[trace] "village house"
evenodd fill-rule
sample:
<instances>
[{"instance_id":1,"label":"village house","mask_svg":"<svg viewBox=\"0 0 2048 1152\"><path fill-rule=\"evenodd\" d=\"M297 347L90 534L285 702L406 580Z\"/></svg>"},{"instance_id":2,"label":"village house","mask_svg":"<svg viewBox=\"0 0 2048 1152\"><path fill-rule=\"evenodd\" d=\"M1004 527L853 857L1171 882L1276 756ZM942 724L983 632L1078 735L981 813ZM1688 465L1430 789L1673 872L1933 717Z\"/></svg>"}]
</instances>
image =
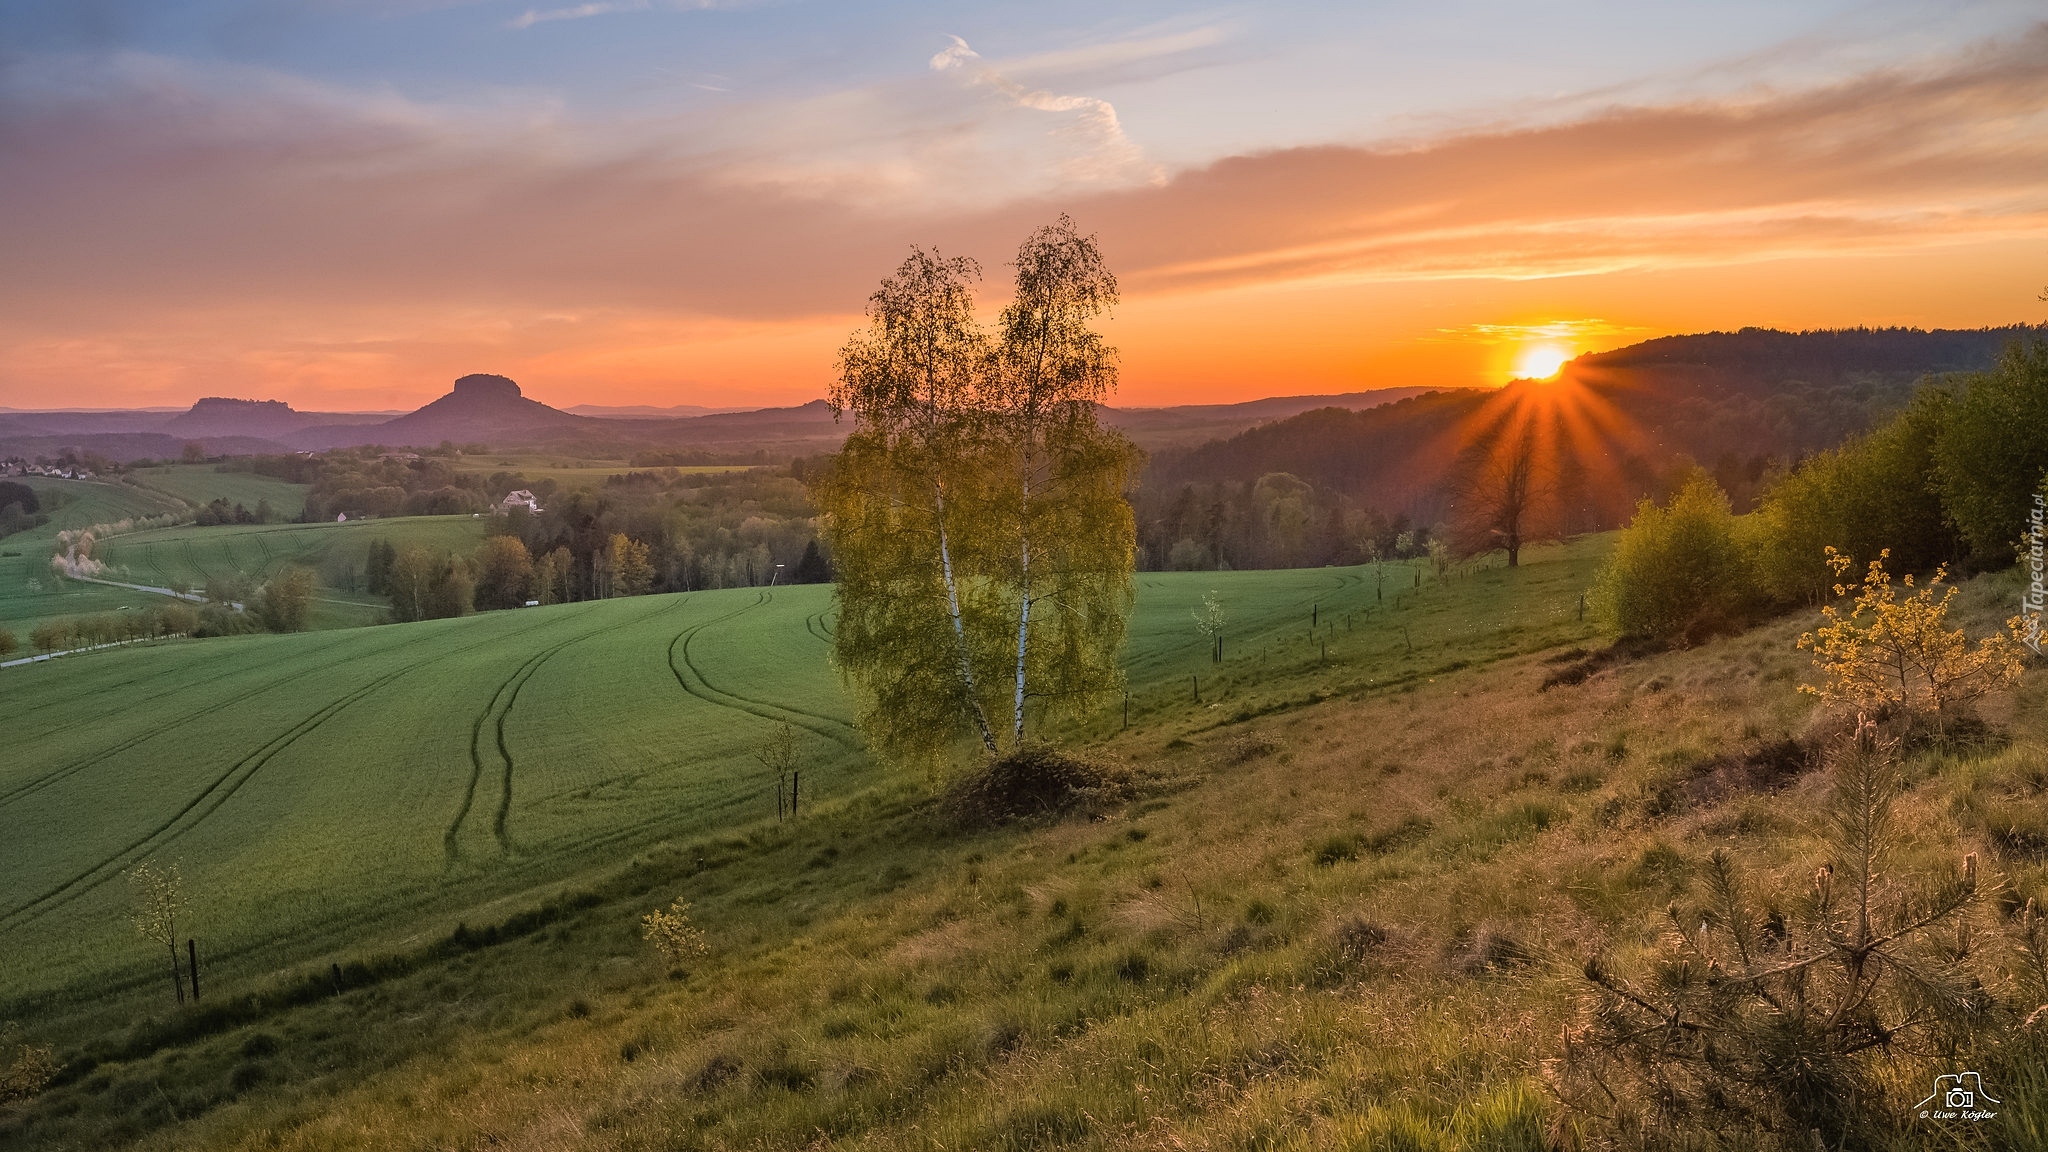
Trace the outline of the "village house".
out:
<instances>
[{"instance_id":1,"label":"village house","mask_svg":"<svg viewBox=\"0 0 2048 1152\"><path fill-rule=\"evenodd\" d=\"M539 514L542 510L534 494L528 490L515 490L508 493L494 510L498 515L506 514L516 507L523 508L530 514Z\"/></svg>"}]
</instances>

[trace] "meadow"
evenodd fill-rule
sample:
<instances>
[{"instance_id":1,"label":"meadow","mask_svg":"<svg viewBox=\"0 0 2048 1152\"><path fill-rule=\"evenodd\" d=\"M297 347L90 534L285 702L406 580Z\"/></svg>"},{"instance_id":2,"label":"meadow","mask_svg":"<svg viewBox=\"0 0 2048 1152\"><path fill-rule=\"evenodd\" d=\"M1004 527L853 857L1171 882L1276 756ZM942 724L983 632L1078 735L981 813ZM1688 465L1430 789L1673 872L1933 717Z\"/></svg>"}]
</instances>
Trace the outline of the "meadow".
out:
<instances>
[{"instance_id":1,"label":"meadow","mask_svg":"<svg viewBox=\"0 0 2048 1152\"><path fill-rule=\"evenodd\" d=\"M629 460L589 459L542 453L485 453L458 457L451 462L456 471L489 475L504 471L519 474L527 484L550 478L564 489L595 489L610 477L638 470L647 471L656 469L635 467ZM685 473L719 473L744 470L749 465L693 465L677 467L677 471Z\"/></svg>"},{"instance_id":2,"label":"meadow","mask_svg":"<svg viewBox=\"0 0 2048 1152\"><path fill-rule=\"evenodd\" d=\"M489 522L466 515L398 518L337 523L197 526L189 524L112 536L101 542L94 555L109 566L106 579L131 584L201 590L213 579L257 585L286 563L313 568L320 583L310 625L318 629L374 624L386 614L386 601L363 590L363 575L371 542L385 539L400 547L418 544L436 552L469 553L481 542ZM222 497L253 509L258 500L269 499L280 514L296 515L303 502L305 487L242 473L218 473L205 466L172 466L138 471L138 485L29 478L52 512L49 525L0 539L0 626L14 631L22 643L36 623L53 618L147 608L163 602L161 595L99 583L55 577L48 566L59 531L186 509Z\"/></svg>"},{"instance_id":3,"label":"meadow","mask_svg":"<svg viewBox=\"0 0 2048 1152\"><path fill-rule=\"evenodd\" d=\"M369 545L382 539L402 548L416 544L435 552L469 554L480 544L489 525L486 519L463 515L380 519L311 524L180 526L110 538L96 554L113 568L108 578L152 586L203 589L210 580L240 581L256 586L286 563L313 569L320 587L311 623L315 628L365 625L383 618L388 602L363 590Z\"/></svg>"},{"instance_id":4,"label":"meadow","mask_svg":"<svg viewBox=\"0 0 2048 1152\"><path fill-rule=\"evenodd\" d=\"M30 988L58 979L98 989L109 976L93 959L120 955L122 885L107 880L142 858L181 858L215 923L220 964L248 953L253 969L298 957L279 943L375 936L381 919L410 932L422 907L459 908L577 871L640 841L742 827L774 811L751 755L775 723L798 725L823 799L865 763L829 662L829 586L705 592L553 606L432 623L300 636L256 636L169 643L9 671L12 756L0 776L0 812L30 833L0 889L0 932ZM1413 586L1413 568L1396 566L1410 603L1375 612L1377 589L1358 569L1144 576L1130 644L1132 721L1188 713L1200 677L1205 710L1283 708L1303 677L1328 694L1428 670L1483 626L1509 651L1524 633L1571 630L1574 586L1591 574L1590 550L1581 545L1505 604ZM242 556L253 573L262 540L336 536L342 525L165 530L121 539L120 564L151 581L205 579L209 558ZM1229 612L1225 663L1212 665L1190 610L1213 590ZM1119 705L1084 726L1105 731L1123 724ZM364 532L386 532L409 521L375 521ZM1483 571L1467 582L1477 592L1496 574Z\"/></svg>"},{"instance_id":5,"label":"meadow","mask_svg":"<svg viewBox=\"0 0 2048 1152\"><path fill-rule=\"evenodd\" d=\"M72 481L33 476L17 479L35 489L51 521L39 528L0 538L0 628L10 629L25 644L29 629L49 618L113 611L158 602L158 598L126 590L53 578L49 565L57 534L64 530L181 510L184 504L165 495L111 482Z\"/></svg>"},{"instance_id":6,"label":"meadow","mask_svg":"<svg viewBox=\"0 0 2048 1152\"><path fill-rule=\"evenodd\" d=\"M24 720L10 725L0 815L34 839L8 855L0 938L11 964L0 1012L59 1048L73 1071L0 1132L0 1146L699 1148L1542 1148L1558 1118L1541 1070L1579 997L1574 965L1593 941L1635 942L1691 884L1707 847L1732 846L1763 877L1811 876L1813 777L1729 783L1726 766L1812 722L1796 618L1543 688L1595 639L1577 609L1607 540L1531 551L1524 566L1422 576L1408 567L1141 575L1129 653L1132 694L1063 735L1129 780L1130 793L1087 817L975 831L943 815L936 781L875 766L859 753L827 653L828 589L735 590L579 604L347 632L167 643L0 673ZM1907 869L1952 866L1956 838L1978 845L2015 891L2042 890L2042 863L1996 823L2043 763L2043 693L2032 685L1992 714L2012 743L1915 760ZM161 971L124 923L119 867L144 858L182 864L210 1001L173 1011ZM810 803L794 823L776 822L772 781L751 755L782 721L798 726ZM710 956L672 969L638 938L638 917L680 896L708 935ZM2045 1115L2023 1102L1969 1140L1912 1146L2028 1148ZM1225 607L1225 662L1216 666L1190 615L1212 589ZM2013 591L2002 576L1971 585L1965 613L1978 629Z\"/></svg>"},{"instance_id":7,"label":"meadow","mask_svg":"<svg viewBox=\"0 0 2048 1152\"><path fill-rule=\"evenodd\" d=\"M166 465L132 470L126 477L135 486L159 491L196 505L208 504L217 499L255 511L261 502L268 501L278 518L295 519L303 510L308 486L248 472L221 472L211 465Z\"/></svg>"}]
</instances>

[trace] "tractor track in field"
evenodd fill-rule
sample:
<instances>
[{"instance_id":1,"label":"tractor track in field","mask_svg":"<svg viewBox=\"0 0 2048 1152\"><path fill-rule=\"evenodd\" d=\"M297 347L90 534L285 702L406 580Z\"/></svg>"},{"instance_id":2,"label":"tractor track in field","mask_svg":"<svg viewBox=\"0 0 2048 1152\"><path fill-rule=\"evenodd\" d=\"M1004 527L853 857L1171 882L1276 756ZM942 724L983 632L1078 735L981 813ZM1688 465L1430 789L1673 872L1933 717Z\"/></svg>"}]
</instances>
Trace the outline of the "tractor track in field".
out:
<instances>
[{"instance_id":1,"label":"tractor track in field","mask_svg":"<svg viewBox=\"0 0 2048 1152\"><path fill-rule=\"evenodd\" d=\"M223 536L223 550L228 562L235 570L238 576L252 580L260 579L262 572L262 561L252 568L244 564L252 534L238 532Z\"/></svg>"},{"instance_id":2,"label":"tractor track in field","mask_svg":"<svg viewBox=\"0 0 2048 1152\"><path fill-rule=\"evenodd\" d=\"M190 713L98 751L37 778L18 785L0 794L0 808L95 765L108 758L133 748L157 736L227 708L246 703L248 696L231 698ZM234 668L203 680L186 682L155 696L129 702L122 710L132 710L137 706L180 692L209 685L229 677L247 674L254 670L247 668ZM267 690L327 669L330 665L322 664L266 682L260 690ZM39 735L48 736L56 729Z\"/></svg>"},{"instance_id":3,"label":"tractor track in field","mask_svg":"<svg viewBox=\"0 0 2048 1152\"><path fill-rule=\"evenodd\" d=\"M278 559L269 548L265 538L267 533L259 532L249 534L253 539L261 556L260 566L258 572L259 577L278 564Z\"/></svg>"},{"instance_id":4,"label":"tractor track in field","mask_svg":"<svg viewBox=\"0 0 2048 1152\"><path fill-rule=\"evenodd\" d=\"M156 585L168 587L170 583L159 561L155 542L146 542L135 543L132 548L118 543L112 545L109 555L110 564L115 567L125 569L132 573L143 574L147 578L153 577ZM128 561L131 556L141 557L135 564Z\"/></svg>"},{"instance_id":5,"label":"tractor track in field","mask_svg":"<svg viewBox=\"0 0 2048 1152\"><path fill-rule=\"evenodd\" d=\"M678 633L668 646L668 661L671 672L685 692L715 706L729 708L775 722L790 723L855 751L860 749L851 724L836 718L774 702L742 696L712 685L689 655L689 645L696 635L705 628L734 618L770 602L773 593L764 591L754 602L687 628Z\"/></svg>"},{"instance_id":6,"label":"tractor track in field","mask_svg":"<svg viewBox=\"0 0 2048 1152\"><path fill-rule=\"evenodd\" d=\"M122 706L108 713L20 736L22 744L44 739L68 728L88 727L115 714L139 711L141 707L188 690L203 687L235 675L245 674L249 669L232 669L202 680L184 682L151 696L124 700ZM206 713L202 711L179 719L144 735L94 753L87 757L0 793L0 809L4 807L16 797L38 790L46 784L97 761ZM155 677L145 675L111 685L101 691L114 692Z\"/></svg>"},{"instance_id":7,"label":"tractor track in field","mask_svg":"<svg viewBox=\"0 0 2048 1152\"><path fill-rule=\"evenodd\" d=\"M353 703L413 669L407 668L375 679L325 705L230 766L176 812L145 835L124 846L107 859L5 913L0 913L0 927L7 927L68 902L120 874L125 866L172 842L210 816L279 753Z\"/></svg>"},{"instance_id":8,"label":"tractor track in field","mask_svg":"<svg viewBox=\"0 0 2048 1152\"><path fill-rule=\"evenodd\" d=\"M181 549L187 563L197 575L202 586L213 579L213 573L206 567L200 563L193 548L192 540L187 537L179 541Z\"/></svg>"},{"instance_id":9,"label":"tractor track in field","mask_svg":"<svg viewBox=\"0 0 2048 1152\"><path fill-rule=\"evenodd\" d=\"M498 685L486 706L472 721L469 753L472 769L460 807L444 832L444 854L451 867L460 857L458 838L462 827L474 805L476 791L484 772L483 756L480 750L485 725L495 717L495 740L503 767L505 800L501 804L494 828L501 850L510 850L504 829L509 800L513 762L504 736L504 718L519 687L549 658L572 643L573 639L548 648L524 661L514 672ZM504 709L499 708L500 699L507 700Z\"/></svg>"},{"instance_id":10,"label":"tractor track in field","mask_svg":"<svg viewBox=\"0 0 2048 1152\"><path fill-rule=\"evenodd\" d=\"M150 568L161 586L172 587L173 576L165 564L161 542L151 541L146 548Z\"/></svg>"},{"instance_id":11,"label":"tractor track in field","mask_svg":"<svg viewBox=\"0 0 2048 1152\"><path fill-rule=\"evenodd\" d=\"M806 630L823 642L829 645L834 642L834 629L826 623L825 618L829 612L828 608L805 618Z\"/></svg>"},{"instance_id":12,"label":"tractor track in field","mask_svg":"<svg viewBox=\"0 0 2048 1152\"><path fill-rule=\"evenodd\" d=\"M486 707L472 720L469 752L472 768L462 803L444 833L444 855L450 867L461 857L458 842L461 829L473 808L476 790L485 772L481 748L485 723L492 724L497 754L502 764L501 794L492 829L502 853L510 855L513 849L508 829L516 764L506 736L506 722L526 682L552 657L569 646L627 626L643 623L682 606L681 598L655 611L562 641L527 659L498 685Z\"/></svg>"},{"instance_id":13,"label":"tractor track in field","mask_svg":"<svg viewBox=\"0 0 2048 1152\"><path fill-rule=\"evenodd\" d=\"M238 760L165 821L99 863L16 907L0 913L0 928L7 928L30 920L88 892L120 874L124 867L180 838L211 816L277 755L339 713L379 689L427 665L505 639L501 636L494 636L427 657L376 678L326 704ZM205 712L215 711L242 701L230 700Z\"/></svg>"}]
</instances>

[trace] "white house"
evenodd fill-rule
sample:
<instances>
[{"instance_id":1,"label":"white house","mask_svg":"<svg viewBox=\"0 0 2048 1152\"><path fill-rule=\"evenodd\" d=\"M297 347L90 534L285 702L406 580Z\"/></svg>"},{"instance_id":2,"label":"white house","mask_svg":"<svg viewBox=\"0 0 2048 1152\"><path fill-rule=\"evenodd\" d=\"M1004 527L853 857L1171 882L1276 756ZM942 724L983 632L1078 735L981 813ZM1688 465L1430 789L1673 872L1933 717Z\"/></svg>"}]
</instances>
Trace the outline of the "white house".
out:
<instances>
[{"instance_id":1,"label":"white house","mask_svg":"<svg viewBox=\"0 0 2048 1152\"><path fill-rule=\"evenodd\" d=\"M533 493L527 490L514 490L506 495L495 510L499 514L509 513L512 508L519 507L523 508L530 514L539 514L542 510Z\"/></svg>"}]
</instances>

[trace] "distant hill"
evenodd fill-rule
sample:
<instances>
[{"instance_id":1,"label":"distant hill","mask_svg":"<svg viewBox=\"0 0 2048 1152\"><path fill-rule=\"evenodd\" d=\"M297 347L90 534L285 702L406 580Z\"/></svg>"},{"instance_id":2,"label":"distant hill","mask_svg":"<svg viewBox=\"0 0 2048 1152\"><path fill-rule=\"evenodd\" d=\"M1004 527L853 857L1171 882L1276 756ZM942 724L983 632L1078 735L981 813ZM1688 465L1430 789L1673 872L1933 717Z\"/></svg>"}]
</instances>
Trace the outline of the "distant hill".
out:
<instances>
[{"instance_id":1,"label":"distant hill","mask_svg":"<svg viewBox=\"0 0 2048 1152\"><path fill-rule=\"evenodd\" d=\"M741 407L710 407L686 404L669 406L635 405L615 406L591 404L578 404L562 409L576 415L605 419L660 418L684 418L716 414L749 411Z\"/></svg>"},{"instance_id":2,"label":"distant hill","mask_svg":"<svg viewBox=\"0 0 2048 1152\"><path fill-rule=\"evenodd\" d=\"M417 446L437 444L443 441L525 444L575 436L590 431L591 421L525 397L516 382L502 375L478 373L458 378L450 392L411 413L387 421L366 425L337 425L300 431L287 439L296 448L326 448L368 443Z\"/></svg>"},{"instance_id":3,"label":"distant hill","mask_svg":"<svg viewBox=\"0 0 2048 1152\"><path fill-rule=\"evenodd\" d=\"M234 399L221 397L207 397L199 400L188 411L177 416L164 425L163 430L170 434L194 438L237 435L264 438L279 438L306 427L311 421L283 401Z\"/></svg>"},{"instance_id":4,"label":"distant hill","mask_svg":"<svg viewBox=\"0 0 2048 1152\"><path fill-rule=\"evenodd\" d=\"M1149 450L1196 443L1233 434L1256 425L1323 408L1366 410L1419 395L1432 390L1424 387L1398 387L1338 394L1272 397L1239 403L1188 405L1154 408L1123 408L1104 406L1101 411L1102 422L1120 430Z\"/></svg>"},{"instance_id":5,"label":"distant hill","mask_svg":"<svg viewBox=\"0 0 2048 1152\"><path fill-rule=\"evenodd\" d=\"M1795 459L1835 445L1900 407L1925 377L1988 369L2008 343L2027 338L2048 338L2048 326L2017 326L1974 330L1854 329L1788 332L1756 328L1654 339L1612 351L1580 357L1565 368L1564 376L1598 390L1616 410L1668 451L1683 452L1709 467L1727 457L1744 462L1764 458Z\"/></svg>"},{"instance_id":6,"label":"distant hill","mask_svg":"<svg viewBox=\"0 0 2048 1152\"><path fill-rule=\"evenodd\" d=\"M1924 376L1987 368L2006 342L2048 330L2020 326L1985 330L1857 329L1796 333L1759 329L1661 338L1577 359L1565 367L1563 377L1585 387L1638 436L1645 458L1684 453L1708 465L1752 470L1762 460L1798 457L1834 444L1900 405ZM847 431L823 402L748 411L715 411L694 406L579 406L564 411L530 399L506 376L474 373L433 402L405 415L302 412L281 401L208 397L186 411L0 411L0 455L50 453L71 447L121 459L175 455L185 440L199 440L209 452L282 452L380 443L395 447L484 442L499 450L530 447L596 456L697 451L728 457L783 458L832 451ZM1310 481L1393 501L1425 481L1386 461L1411 458L1426 427L1402 429L1402 422L1481 402L1492 389L1438 390L1428 404L1416 404L1429 389L1397 387L1338 394L1271 397L1242 403L1102 409L1102 418L1156 455L1146 483L1156 485L1208 479L1252 480L1269 471L1297 471Z\"/></svg>"},{"instance_id":7,"label":"distant hill","mask_svg":"<svg viewBox=\"0 0 2048 1152\"><path fill-rule=\"evenodd\" d=\"M1250 484L1266 473L1287 472L1316 486L1428 523L1446 508L1445 471L1450 458L1505 402L1573 385L1582 413L1574 418L1593 430L1608 469L1630 489L1596 492L1603 518L1624 512L1675 461L1687 456L1725 477L1755 480L1773 463L1789 463L1867 429L1906 402L1915 388L1932 376L1989 368L2005 345L2022 338L2048 338L2048 326L1976 330L1859 329L1794 333L1760 329L1662 338L1573 360L1560 374L1559 383L1519 382L1502 391L1435 392L1366 411L1312 410L1204 444L1156 452L1141 483L1153 500L1184 485L1226 481Z\"/></svg>"}]
</instances>

